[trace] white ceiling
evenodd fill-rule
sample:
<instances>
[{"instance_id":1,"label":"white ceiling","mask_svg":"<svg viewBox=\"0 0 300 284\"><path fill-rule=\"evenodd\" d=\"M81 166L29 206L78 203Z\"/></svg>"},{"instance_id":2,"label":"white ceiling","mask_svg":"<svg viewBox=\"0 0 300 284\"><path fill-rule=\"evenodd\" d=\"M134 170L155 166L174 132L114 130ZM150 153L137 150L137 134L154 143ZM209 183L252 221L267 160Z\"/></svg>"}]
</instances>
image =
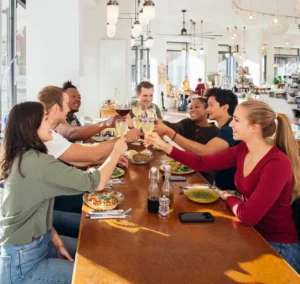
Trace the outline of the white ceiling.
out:
<instances>
[{"instance_id":1,"label":"white ceiling","mask_svg":"<svg viewBox=\"0 0 300 284\"><path fill-rule=\"evenodd\" d=\"M186 19L187 27L189 27L188 23L191 18L199 23L201 19L206 23L217 25L216 26L221 29L224 29L228 26L245 26L243 19L243 13L236 14L232 9L232 0L152 0L155 2L156 10L156 15L155 19L159 20L170 21L178 20L181 24L182 20L182 15L181 10L186 9ZM292 16L295 17L299 17L298 22L300 25L300 15L297 15L294 9L294 0L240 0L240 7L248 9L252 6L252 10L268 13L276 14L279 10L279 14ZM288 33L296 33L300 34L297 29L298 29L294 19L289 19L290 27ZM262 16L260 21L255 27L249 26L246 28L262 28ZM269 18L265 16L264 23L265 29L268 29L268 22ZM235 1L239 3L239 0ZM278 8L276 7L278 2Z\"/></svg>"}]
</instances>

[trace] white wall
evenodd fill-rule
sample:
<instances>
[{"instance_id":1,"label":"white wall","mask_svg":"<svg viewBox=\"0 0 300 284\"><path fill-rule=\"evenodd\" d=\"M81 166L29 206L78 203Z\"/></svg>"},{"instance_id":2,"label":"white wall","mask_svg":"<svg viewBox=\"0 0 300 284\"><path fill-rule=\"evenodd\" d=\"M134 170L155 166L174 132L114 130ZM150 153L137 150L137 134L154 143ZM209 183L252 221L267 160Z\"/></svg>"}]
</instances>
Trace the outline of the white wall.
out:
<instances>
[{"instance_id":1,"label":"white wall","mask_svg":"<svg viewBox=\"0 0 300 284\"><path fill-rule=\"evenodd\" d=\"M26 41L27 59L27 100L36 100L39 90L46 85L56 85L61 86L64 81L71 78L75 85L79 83L79 67L80 52L79 45L80 39L79 26L80 28L79 7L79 0L53 0L49 1L33 0L28 0L26 8L27 12L27 37Z\"/></svg>"},{"instance_id":2,"label":"white wall","mask_svg":"<svg viewBox=\"0 0 300 284\"><path fill-rule=\"evenodd\" d=\"M83 71L81 75L79 88L82 96L83 108L81 111L85 115L93 117L99 117L99 107L108 99L114 99L114 90L117 86L120 91L120 95L125 98L131 98L131 49L130 45L131 31L130 20L119 20L117 24L117 31L115 37L111 39L107 37L106 30L106 1L95 1L95 5L84 5L83 10L83 22L82 26L83 30ZM121 48L119 45L121 39L125 65L117 72L116 65L112 68L111 64L116 61L114 60L115 56L120 56L115 53L116 49ZM120 9L130 11L133 3L129 0L124 0L120 5ZM112 45L111 49L106 49L107 44ZM110 89L105 82L111 82ZM107 59L104 63L102 60L104 55ZM124 74L126 77L126 81L124 84ZM110 69L111 72L104 71Z\"/></svg>"}]
</instances>

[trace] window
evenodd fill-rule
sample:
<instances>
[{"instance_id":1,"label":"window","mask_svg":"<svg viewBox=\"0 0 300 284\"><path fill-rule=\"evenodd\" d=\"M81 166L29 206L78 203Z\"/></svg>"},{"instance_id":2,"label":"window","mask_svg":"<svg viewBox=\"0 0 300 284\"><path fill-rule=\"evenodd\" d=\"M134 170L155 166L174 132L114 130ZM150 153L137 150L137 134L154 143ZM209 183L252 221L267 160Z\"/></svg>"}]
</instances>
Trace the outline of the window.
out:
<instances>
[{"instance_id":1,"label":"window","mask_svg":"<svg viewBox=\"0 0 300 284\"><path fill-rule=\"evenodd\" d=\"M204 56L202 56L196 51L191 54L188 50L188 44L184 42L167 42L167 80L171 83L171 88L180 89L185 76L188 76L190 84L190 88L193 89L196 87L198 78L202 78L205 82L205 63Z\"/></svg>"},{"instance_id":2,"label":"window","mask_svg":"<svg viewBox=\"0 0 300 284\"><path fill-rule=\"evenodd\" d=\"M1 12L0 17L1 26L0 33L1 42L0 49L0 58L1 62L0 69L0 94L1 98L0 103L0 117L1 121L6 114L8 113L12 106L18 102L25 101L26 99L26 40L25 7L26 0L2 0L0 3L0 8Z\"/></svg>"}]
</instances>

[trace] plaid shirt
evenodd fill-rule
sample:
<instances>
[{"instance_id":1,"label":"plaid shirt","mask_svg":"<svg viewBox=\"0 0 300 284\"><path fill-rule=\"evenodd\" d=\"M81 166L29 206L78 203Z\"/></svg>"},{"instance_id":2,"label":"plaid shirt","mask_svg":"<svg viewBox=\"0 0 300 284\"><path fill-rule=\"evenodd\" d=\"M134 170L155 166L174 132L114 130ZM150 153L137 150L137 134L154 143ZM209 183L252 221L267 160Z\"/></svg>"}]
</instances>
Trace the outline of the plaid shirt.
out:
<instances>
[{"instance_id":1,"label":"plaid shirt","mask_svg":"<svg viewBox=\"0 0 300 284\"><path fill-rule=\"evenodd\" d=\"M71 118L68 116L66 116L66 119L67 123L68 123L73 126L81 126L81 124L76 116L75 117L75 114L73 118Z\"/></svg>"}]
</instances>

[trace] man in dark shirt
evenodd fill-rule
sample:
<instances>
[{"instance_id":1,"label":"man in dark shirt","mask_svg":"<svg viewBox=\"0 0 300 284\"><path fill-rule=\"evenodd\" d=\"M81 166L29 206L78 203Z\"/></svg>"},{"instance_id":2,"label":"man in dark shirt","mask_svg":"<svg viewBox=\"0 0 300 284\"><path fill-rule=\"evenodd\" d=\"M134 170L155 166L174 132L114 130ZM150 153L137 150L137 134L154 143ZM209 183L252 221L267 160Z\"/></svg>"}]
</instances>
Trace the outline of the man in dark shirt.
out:
<instances>
[{"instance_id":1,"label":"man in dark shirt","mask_svg":"<svg viewBox=\"0 0 300 284\"><path fill-rule=\"evenodd\" d=\"M212 88L207 90L206 95L208 99L208 106L206 111L209 115L209 119L217 121L220 130L216 137L212 139L205 145L188 139L184 137L172 129L165 134L186 151L195 153L203 156L215 154L222 152L238 143L238 141L233 140L232 130L229 126L230 121L231 123L233 113L238 103L237 97L229 90L225 90L218 88ZM223 190L235 190L234 177L235 169L228 169L230 170L218 171L215 176L216 186Z\"/></svg>"}]
</instances>

